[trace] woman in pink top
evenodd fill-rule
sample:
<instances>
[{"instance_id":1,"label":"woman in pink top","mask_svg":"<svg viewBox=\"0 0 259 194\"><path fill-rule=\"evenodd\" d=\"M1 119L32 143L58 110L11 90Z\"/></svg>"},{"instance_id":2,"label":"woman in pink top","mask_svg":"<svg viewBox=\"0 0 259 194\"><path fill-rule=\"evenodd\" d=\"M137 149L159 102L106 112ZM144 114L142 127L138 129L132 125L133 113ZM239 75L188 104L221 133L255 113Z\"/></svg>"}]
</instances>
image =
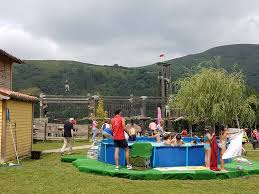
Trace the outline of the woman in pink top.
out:
<instances>
[{"instance_id":1,"label":"woman in pink top","mask_svg":"<svg viewBox=\"0 0 259 194\"><path fill-rule=\"evenodd\" d=\"M259 134L257 130L258 129L255 129L253 130L251 136L252 134L252 142L253 148L255 151L256 147L257 142L258 144L259 138Z\"/></svg>"},{"instance_id":2,"label":"woman in pink top","mask_svg":"<svg viewBox=\"0 0 259 194\"><path fill-rule=\"evenodd\" d=\"M157 126L155 122L153 120L149 125L149 129L154 131L157 130Z\"/></svg>"},{"instance_id":3,"label":"woman in pink top","mask_svg":"<svg viewBox=\"0 0 259 194\"><path fill-rule=\"evenodd\" d=\"M157 142L160 142L160 134L158 132L157 127L157 123L156 125L155 120L154 120L149 124L149 128L152 132L152 137L155 137Z\"/></svg>"}]
</instances>

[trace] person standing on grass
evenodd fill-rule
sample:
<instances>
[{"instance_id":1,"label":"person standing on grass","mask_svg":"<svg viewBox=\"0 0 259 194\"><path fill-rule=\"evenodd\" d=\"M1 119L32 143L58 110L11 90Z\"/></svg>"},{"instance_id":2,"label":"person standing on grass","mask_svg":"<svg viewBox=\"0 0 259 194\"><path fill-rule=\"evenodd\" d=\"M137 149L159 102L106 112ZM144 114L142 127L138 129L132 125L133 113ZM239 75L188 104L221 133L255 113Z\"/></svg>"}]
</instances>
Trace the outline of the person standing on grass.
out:
<instances>
[{"instance_id":1,"label":"person standing on grass","mask_svg":"<svg viewBox=\"0 0 259 194\"><path fill-rule=\"evenodd\" d=\"M68 122L67 120L64 124L64 143L62 148L61 149L61 155L64 155L64 150L65 152L66 147L68 147L68 153L70 154L72 151L72 141L73 129L73 125L74 119L72 118L70 118Z\"/></svg>"},{"instance_id":2,"label":"person standing on grass","mask_svg":"<svg viewBox=\"0 0 259 194\"><path fill-rule=\"evenodd\" d=\"M93 145L96 141L96 137L98 133L98 127L97 129L98 124L97 120L94 118L92 122L92 139Z\"/></svg>"},{"instance_id":3,"label":"person standing on grass","mask_svg":"<svg viewBox=\"0 0 259 194\"><path fill-rule=\"evenodd\" d=\"M247 153L247 152L244 147L244 145L249 143L249 139L246 132L247 130L247 128L244 128L243 130L242 145L243 145L242 150L244 155L248 154Z\"/></svg>"},{"instance_id":4,"label":"person standing on grass","mask_svg":"<svg viewBox=\"0 0 259 194\"><path fill-rule=\"evenodd\" d=\"M211 145L212 135L211 133L212 129L210 128L205 128L204 142L205 156L205 167L209 169L210 169L211 157Z\"/></svg>"},{"instance_id":5,"label":"person standing on grass","mask_svg":"<svg viewBox=\"0 0 259 194\"><path fill-rule=\"evenodd\" d=\"M124 132L125 130L125 122L123 118L122 117L122 112L120 109L115 111L115 117L112 119L111 123L113 132L114 144L115 148L114 157L116 165L116 166L115 170L119 170L119 149L121 148L125 150L126 154L126 158L127 168L128 170L132 169L132 167L129 162L129 149L127 141L126 141Z\"/></svg>"},{"instance_id":6,"label":"person standing on grass","mask_svg":"<svg viewBox=\"0 0 259 194\"><path fill-rule=\"evenodd\" d=\"M252 138L252 143L254 151L256 148L256 144L258 143L259 139L259 134L257 130L258 129L254 129L251 134Z\"/></svg>"},{"instance_id":7,"label":"person standing on grass","mask_svg":"<svg viewBox=\"0 0 259 194\"><path fill-rule=\"evenodd\" d=\"M226 150L227 139L228 137L227 128L223 127L222 128L220 134L220 141L218 145L220 149L220 157L221 167L221 171L226 171L224 167L224 161L222 157Z\"/></svg>"}]
</instances>

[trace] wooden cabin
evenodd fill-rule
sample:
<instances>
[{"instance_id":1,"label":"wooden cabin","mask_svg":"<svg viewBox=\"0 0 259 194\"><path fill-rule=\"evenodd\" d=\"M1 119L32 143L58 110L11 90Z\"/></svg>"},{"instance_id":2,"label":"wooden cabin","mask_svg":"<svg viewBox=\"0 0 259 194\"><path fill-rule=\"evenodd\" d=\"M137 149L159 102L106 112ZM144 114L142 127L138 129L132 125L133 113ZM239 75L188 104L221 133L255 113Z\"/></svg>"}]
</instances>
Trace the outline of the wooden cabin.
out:
<instances>
[{"instance_id":1,"label":"wooden cabin","mask_svg":"<svg viewBox=\"0 0 259 194\"><path fill-rule=\"evenodd\" d=\"M21 60L15 57L0 49L0 161L4 162L16 159L15 158L15 151L13 142L11 134L11 127L13 131L14 139L19 157L27 156L30 155L32 147L32 131L33 109L33 104L38 98L17 92L12 91L12 66L14 62L20 64L23 62ZM10 114L10 122L8 121L7 116L7 109Z\"/></svg>"}]
</instances>

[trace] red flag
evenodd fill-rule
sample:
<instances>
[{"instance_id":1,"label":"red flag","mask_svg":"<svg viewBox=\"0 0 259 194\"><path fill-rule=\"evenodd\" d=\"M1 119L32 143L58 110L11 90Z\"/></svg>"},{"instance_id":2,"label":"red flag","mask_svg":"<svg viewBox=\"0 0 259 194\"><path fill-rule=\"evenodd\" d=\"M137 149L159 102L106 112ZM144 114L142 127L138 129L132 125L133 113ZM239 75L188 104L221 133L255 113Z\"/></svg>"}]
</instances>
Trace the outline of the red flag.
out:
<instances>
[{"instance_id":1,"label":"red flag","mask_svg":"<svg viewBox=\"0 0 259 194\"><path fill-rule=\"evenodd\" d=\"M165 55L164 54L160 54L160 57L164 57Z\"/></svg>"}]
</instances>

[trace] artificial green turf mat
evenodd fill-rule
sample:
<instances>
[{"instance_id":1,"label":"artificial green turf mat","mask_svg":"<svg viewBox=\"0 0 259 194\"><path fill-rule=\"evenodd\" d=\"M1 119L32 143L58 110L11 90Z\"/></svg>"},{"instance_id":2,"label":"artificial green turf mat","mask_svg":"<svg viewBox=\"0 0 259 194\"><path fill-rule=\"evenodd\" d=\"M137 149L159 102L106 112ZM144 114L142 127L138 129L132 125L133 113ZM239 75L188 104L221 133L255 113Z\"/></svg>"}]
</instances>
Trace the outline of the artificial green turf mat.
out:
<instances>
[{"instance_id":1,"label":"artificial green turf mat","mask_svg":"<svg viewBox=\"0 0 259 194\"><path fill-rule=\"evenodd\" d=\"M253 165L249 165L244 163L233 162L231 163L225 164L225 168L229 171L227 172L223 172L219 171L217 172L206 170L196 170L180 171L176 170L168 171L160 171L153 169L149 169L144 171L132 170L127 170L126 168L122 168L118 171L115 171L115 166L110 164L104 163L96 160L90 159L83 155L71 155L69 156L65 156L61 158L61 161L66 162L73 162L73 165L79 169L79 171L84 172L97 174L101 175L117 177L126 178L134 180L148 180L171 179L177 179L184 180L188 179L197 180L220 179L232 178L236 177L252 175L259 174L259 162L252 161ZM237 170L237 166L241 166L243 170Z\"/></svg>"},{"instance_id":2,"label":"artificial green turf mat","mask_svg":"<svg viewBox=\"0 0 259 194\"><path fill-rule=\"evenodd\" d=\"M71 163L76 160L79 159L85 159L88 157L85 155L65 155L67 156L62 156L61 158L61 162L66 162Z\"/></svg>"}]
</instances>

